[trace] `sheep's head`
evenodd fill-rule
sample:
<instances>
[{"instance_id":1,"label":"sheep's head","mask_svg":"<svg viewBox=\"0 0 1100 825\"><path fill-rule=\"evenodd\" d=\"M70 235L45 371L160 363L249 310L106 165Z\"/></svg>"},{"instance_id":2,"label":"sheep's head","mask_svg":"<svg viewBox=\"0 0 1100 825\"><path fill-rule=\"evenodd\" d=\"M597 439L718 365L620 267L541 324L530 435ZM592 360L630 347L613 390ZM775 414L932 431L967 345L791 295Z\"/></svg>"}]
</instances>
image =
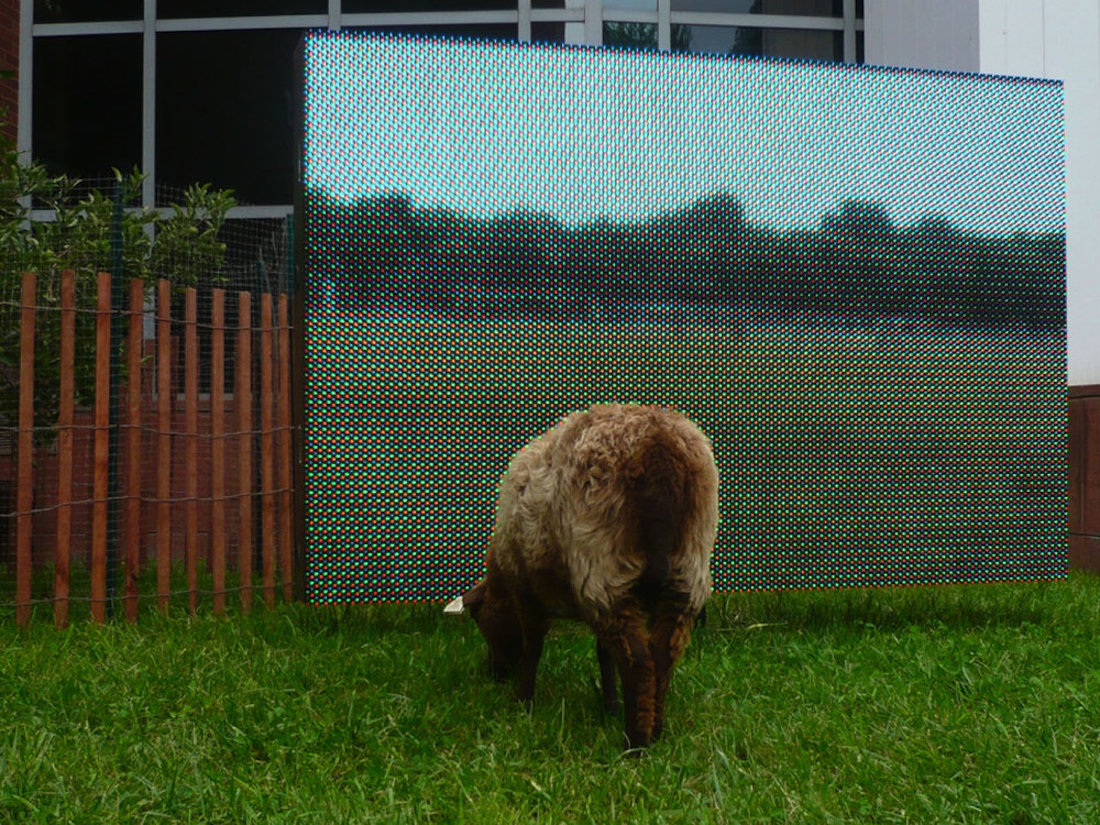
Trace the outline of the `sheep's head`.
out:
<instances>
[{"instance_id":1,"label":"sheep's head","mask_svg":"<svg viewBox=\"0 0 1100 825\"><path fill-rule=\"evenodd\" d=\"M514 669L522 654L523 644L518 617L512 599L506 594L499 594L490 589L486 581L482 580L462 596L462 603L477 624L488 644L491 670L494 678L499 681L505 681Z\"/></svg>"}]
</instances>

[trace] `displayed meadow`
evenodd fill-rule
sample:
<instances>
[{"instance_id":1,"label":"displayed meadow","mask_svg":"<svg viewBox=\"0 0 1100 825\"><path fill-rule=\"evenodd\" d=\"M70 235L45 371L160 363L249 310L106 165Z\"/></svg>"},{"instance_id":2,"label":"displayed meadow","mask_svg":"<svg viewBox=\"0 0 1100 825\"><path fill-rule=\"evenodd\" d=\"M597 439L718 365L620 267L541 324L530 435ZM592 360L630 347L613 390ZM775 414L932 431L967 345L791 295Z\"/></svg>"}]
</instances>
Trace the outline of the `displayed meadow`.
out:
<instances>
[{"instance_id":1,"label":"displayed meadow","mask_svg":"<svg viewBox=\"0 0 1100 825\"><path fill-rule=\"evenodd\" d=\"M135 627L118 621L54 631L45 612L23 633L11 623L0 624L0 822L337 822L526 823L530 822L745 823L1095 823L1100 815L1100 578L1073 573L1068 580L959 587L719 593L673 678L665 736L639 759L622 754L622 721L600 716L593 638L579 625L560 624L548 640L531 713L512 703L508 688L489 679L484 644L468 618L442 616L438 603L341 608L288 605L226 619L146 616Z\"/></svg>"},{"instance_id":2,"label":"displayed meadow","mask_svg":"<svg viewBox=\"0 0 1100 825\"><path fill-rule=\"evenodd\" d=\"M815 316L701 321L675 317L612 322L412 317L391 311L365 316L333 306L310 334L311 371L307 407L311 546L332 576L316 579L317 591L343 598L445 598L455 595L479 574L491 527L496 486L512 453L566 413L600 401L671 403L695 419L712 438L721 477L721 517L714 567L718 587L739 589L1001 580L1058 576L1064 572L1066 477L1063 333L1010 328L929 327L915 319L848 320Z\"/></svg>"}]
</instances>

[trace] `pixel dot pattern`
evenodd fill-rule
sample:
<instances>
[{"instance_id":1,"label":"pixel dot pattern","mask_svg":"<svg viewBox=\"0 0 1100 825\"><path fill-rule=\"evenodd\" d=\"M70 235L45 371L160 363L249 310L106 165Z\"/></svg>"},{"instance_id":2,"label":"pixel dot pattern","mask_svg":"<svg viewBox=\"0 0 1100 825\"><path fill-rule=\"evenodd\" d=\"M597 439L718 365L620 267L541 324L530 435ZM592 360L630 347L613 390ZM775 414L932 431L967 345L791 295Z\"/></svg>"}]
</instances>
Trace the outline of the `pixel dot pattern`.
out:
<instances>
[{"instance_id":1,"label":"pixel dot pattern","mask_svg":"<svg viewBox=\"0 0 1100 825\"><path fill-rule=\"evenodd\" d=\"M488 41L317 32L306 37L304 63L304 230L306 255L306 483L308 588L312 602L418 601L456 596L480 577L494 517L495 489L511 454L567 412L603 401L669 404L692 416L712 439L721 477L721 519L712 567L717 590L924 585L1050 578L1066 575L1065 247L1061 87L1051 82L779 60L667 54ZM774 122L805 117L804 107L838 95L896 101L880 116L881 141L911 141L879 169L873 141L849 134L869 127L848 114L859 107L814 111L813 145L842 146L811 176L801 166L791 134L770 141L759 122L727 145L710 135L705 143L667 141L683 150L675 176L649 153L660 153L665 138L706 124L680 116L693 108L767 107ZM625 95L638 106L615 112L616 120L532 113L537 130L485 117L482 130L455 128L531 95L547 79L542 65L564 71L577 85L561 94ZM1011 111L1012 126L966 157L937 155L936 132L967 128L966 94L973 86L991 111ZM882 204L844 188L880 176L885 200L892 178L921 163L926 186ZM665 122L653 119L641 75L689 102ZM442 79L479 64L486 75L457 100ZM575 137L558 153L538 130L571 130ZM729 168L747 165L762 171L731 192ZM1020 176L989 176L994 164L1017 159ZM946 217L934 206L941 189L961 210ZM959 117L909 122L928 106ZM979 214L983 202L1018 203L1013 209ZM791 218L796 204L819 217L809 223ZM1050 137L1023 145L1020 129ZM394 101L394 89L420 90Z\"/></svg>"}]
</instances>

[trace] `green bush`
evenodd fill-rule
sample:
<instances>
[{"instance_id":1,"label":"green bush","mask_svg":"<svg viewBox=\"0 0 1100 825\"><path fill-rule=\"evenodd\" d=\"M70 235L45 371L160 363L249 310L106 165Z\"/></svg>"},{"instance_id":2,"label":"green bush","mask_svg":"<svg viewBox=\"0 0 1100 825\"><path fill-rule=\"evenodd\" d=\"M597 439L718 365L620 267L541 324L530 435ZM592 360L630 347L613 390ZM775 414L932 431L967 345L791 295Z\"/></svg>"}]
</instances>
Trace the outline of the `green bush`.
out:
<instances>
[{"instance_id":1,"label":"green bush","mask_svg":"<svg viewBox=\"0 0 1100 825\"><path fill-rule=\"evenodd\" d=\"M95 309L97 273L104 270L120 276L123 284L136 277L150 286L158 278L168 278L178 287L219 280L227 249L217 236L235 202L231 192L196 184L185 190L178 202L161 211L138 205L144 176L137 168L127 174L114 170L113 192L85 186L79 180L52 174L38 162L24 163L10 140L0 136L0 423L15 423L18 401L21 284L23 272L37 272L35 378L35 424L39 442L50 439L57 415L60 372L60 302L61 272L75 271L77 310ZM74 395L78 405L92 402L95 361L90 355L95 326L95 312L76 312L77 357ZM32 220L32 209L52 211L53 220Z\"/></svg>"}]
</instances>

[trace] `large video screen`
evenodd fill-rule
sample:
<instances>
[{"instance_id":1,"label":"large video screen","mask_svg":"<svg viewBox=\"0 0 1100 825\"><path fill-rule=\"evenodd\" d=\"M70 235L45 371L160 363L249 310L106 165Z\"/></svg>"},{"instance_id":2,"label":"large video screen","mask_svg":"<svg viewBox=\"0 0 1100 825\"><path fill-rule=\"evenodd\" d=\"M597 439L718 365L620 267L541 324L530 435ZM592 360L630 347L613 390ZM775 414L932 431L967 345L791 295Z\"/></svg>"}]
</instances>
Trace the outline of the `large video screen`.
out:
<instances>
[{"instance_id":1,"label":"large video screen","mask_svg":"<svg viewBox=\"0 0 1100 825\"><path fill-rule=\"evenodd\" d=\"M303 45L302 230L304 234L308 592L315 603L452 598L480 577L493 523L495 491L513 453L568 412L606 401L672 405L693 418L712 439L720 473L721 520L712 566L717 590L925 584L1055 578L1067 571L1063 91L1059 82L839 64L474 40L327 32L308 35Z\"/></svg>"}]
</instances>

